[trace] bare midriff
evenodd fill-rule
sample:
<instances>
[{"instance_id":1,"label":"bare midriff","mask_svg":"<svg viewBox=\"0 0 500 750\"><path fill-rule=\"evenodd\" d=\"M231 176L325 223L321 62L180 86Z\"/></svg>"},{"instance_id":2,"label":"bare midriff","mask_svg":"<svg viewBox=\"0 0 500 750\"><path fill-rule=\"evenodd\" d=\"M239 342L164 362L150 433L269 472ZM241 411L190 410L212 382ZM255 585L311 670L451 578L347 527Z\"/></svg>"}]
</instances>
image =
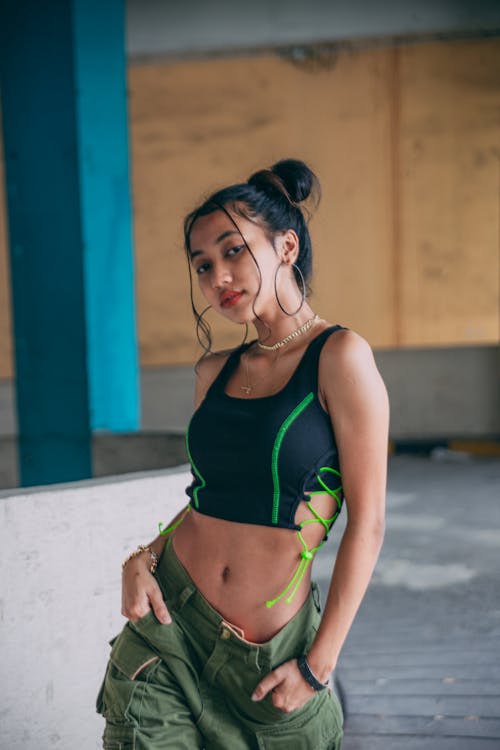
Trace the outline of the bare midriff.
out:
<instances>
[{"instance_id":1,"label":"bare midriff","mask_svg":"<svg viewBox=\"0 0 500 750\"><path fill-rule=\"evenodd\" d=\"M309 566L292 601L280 601L271 610L264 603L280 592L296 570L301 548L294 530L227 521L202 514L192 508L183 521L172 533L175 553L203 596L226 620L242 629L246 639L256 643L268 641L299 611L309 594L311 570ZM303 536L309 547L317 547L324 535L324 528L315 523L304 527ZM330 513L332 498L322 495L314 497L314 505L320 512ZM297 523L311 517L309 509L301 502L296 514Z\"/></svg>"}]
</instances>

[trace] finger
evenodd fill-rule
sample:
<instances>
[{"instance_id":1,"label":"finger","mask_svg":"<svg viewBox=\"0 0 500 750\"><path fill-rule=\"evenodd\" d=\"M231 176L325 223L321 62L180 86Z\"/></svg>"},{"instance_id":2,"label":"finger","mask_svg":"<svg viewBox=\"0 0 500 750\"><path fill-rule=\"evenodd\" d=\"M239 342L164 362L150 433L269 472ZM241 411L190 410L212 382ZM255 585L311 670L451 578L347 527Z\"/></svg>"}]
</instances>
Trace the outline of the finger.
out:
<instances>
[{"instance_id":1,"label":"finger","mask_svg":"<svg viewBox=\"0 0 500 750\"><path fill-rule=\"evenodd\" d=\"M149 592L149 598L151 606L158 620L163 624L171 624L172 619L167 608L160 589L158 585Z\"/></svg>"},{"instance_id":2,"label":"finger","mask_svg":"<svg viewBox=\"0 0 500 750\"><path fill-rule=\"evenodd\" d=\"M282 677L279 675L278 670L274 670L267 675L256 687L253 692L251 698L253 701L257 701L261 700L270 692L282 682Z\"/></svg>"},{"instance_id":3,"label":"finger","mask_svg":"<svg viewBox=\"0 0 500 750\"><path fill-rule=\"evenodd\" d=\"M132 623L136 622L146 615L150 610L147 601L143 604L137 604L128 608L122 610L122 614L129 619Z\"/></svg>"}]
</instances>

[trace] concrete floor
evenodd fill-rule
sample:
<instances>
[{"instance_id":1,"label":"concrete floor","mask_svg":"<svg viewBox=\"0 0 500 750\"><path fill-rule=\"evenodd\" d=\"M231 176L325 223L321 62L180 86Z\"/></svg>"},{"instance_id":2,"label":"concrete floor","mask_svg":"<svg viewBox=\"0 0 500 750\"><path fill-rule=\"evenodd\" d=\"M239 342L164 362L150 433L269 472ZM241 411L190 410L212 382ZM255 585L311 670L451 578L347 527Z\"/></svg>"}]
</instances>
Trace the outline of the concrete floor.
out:
<instances>
[{"instance_id":1,"label":"concrete floor","mask_svg":"<svg viewBox=\"0 0 500 750\"><path fill-rule=\"evenodd\" d=\"M342 652L337 674L346 707L346 736L342 750L498 750L500 746L500 460L468 458L448 452L439 459L399 455L390 460L387 527L385 542L372 582ZM325 596L335 548L327 548L321 555L316 573ZM341 535L341 528L333 535L337 541Z\"/></svg>"},{"instance_id":2,"label":"concrete floor","mask_svg":"<svg viewBox=\"0 0 500 750\"><path fill-rule=\"evenodd\" d=\"M500 750L500 462L443 452L434 457L394 456L389 463L387 531L384 546L371 584L341 654L336 674L346 710L344 750ZM0 543L4 554L2 593L0 599L0 657L5 674L16 674L17 691L7 691L2 702L1 745L16 750L71 747L100 748L102 721L94 712L94 701L109 650L107 641L124 624L120 614L120 562L129 551L155 535L158 521L168 522L185 502L184 490L190 477L184 468L0 493ZM314 563L314 574L325 596L345 518L344 511Z\"/></svg>"}]
</instances>

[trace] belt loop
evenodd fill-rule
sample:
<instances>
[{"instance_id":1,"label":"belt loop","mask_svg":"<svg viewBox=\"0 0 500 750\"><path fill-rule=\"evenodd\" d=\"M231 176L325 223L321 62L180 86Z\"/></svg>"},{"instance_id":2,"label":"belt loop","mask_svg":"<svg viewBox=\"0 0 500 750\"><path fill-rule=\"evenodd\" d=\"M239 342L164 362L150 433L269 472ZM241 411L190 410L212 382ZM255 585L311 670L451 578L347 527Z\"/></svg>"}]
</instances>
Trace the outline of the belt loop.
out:
<instances>
[{"instance_id":1,"label":"belt loop","mask_svg":"<svg viewBox=\"0 0 500 750\"><path fill-rule=\"evenodd\" d=\"M255 666L258 672L262 672L262 666L259 661L260 648L258 646L250 649L247 654L246 661L249 666Z\"/></svg>"},{"instance_id":2,"label":"belt loop","mask_svg":"<svg viewBox=\"0 0 500 750\"><path fill-rule=\"evenodd\" d=\"M182 608L194 592L194 587L189 584L184 587L184 588L178 596L178 600L180 608Z\"/></svg>"},{"instance_id":3,"label":"belt loop","mask_svg":"<svg viewBox=\"0 0 500 750\"><path fill-rule=\"evenodd\" d=\"M311 586L312 594L314 603L318 613L321 613L321 593L318 584L314 581L312 581Z\"/></svg>"}]
</instances>

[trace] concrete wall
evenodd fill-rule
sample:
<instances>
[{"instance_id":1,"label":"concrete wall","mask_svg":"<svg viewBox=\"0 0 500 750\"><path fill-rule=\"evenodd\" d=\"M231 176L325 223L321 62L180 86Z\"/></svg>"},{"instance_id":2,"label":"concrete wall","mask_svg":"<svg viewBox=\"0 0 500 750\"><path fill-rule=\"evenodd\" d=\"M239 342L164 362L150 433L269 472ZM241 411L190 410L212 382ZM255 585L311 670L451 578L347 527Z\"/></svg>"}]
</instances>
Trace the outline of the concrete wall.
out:
<instances>
[{"instance_id":1,"label":"concrete wall","mask_svg":"<svg viewBox=\"0 0 500 750\"><path fill-rule=\"evenodd\" d=\"M206 60L136 62L129 67L130 119L133 175L136 281L140 365L145 369L193 363L200 352L194 341L186 263L182 248L181 220L207 190L247 177L253 170L287 155L301 156L319 173L324 197L310 226L315 250L314 307L324 317L357 330L376 348L491 345L500 343L500 281L498 175L498 135L500 124L500 38L438 42L398 47L332 50L301 60L273 54ZM13 376L8 285L0 279L0 379ZM242 332L208 314L215 331L216 348L238 344ZM7 265L5 235L0 231L0 276ZM195 292L198 307L204 305Z\"/></svg>"},{"instance_id":2,"label":"concrete wall","mask_svg":"<svg viewBox=\"0 0 500 750\"><path fill-rule=\"evenodd\" d=\"M496 346L485 347L453 347L429 349L416 348L376 352L376 359L387 386L391 401L391 436L395 441L414 440L436 440L458 438L500 438L500 348Z\"/></svg>"},{"instance_id":3,"label":"concrete wall","mask_svg":"<svg viewBox=\"0 0 500 750\"><path fill-rule=\"evenodd\" d=\"M496 346L469 347L421 348L375 351L375 358L387 386L391 403L390 437L396 442L435 441L500 438L500 348ZM141 431L136 434L116 435L98 432L93 439L94 476L98 476L167 467L185 462L184 432L193 410L194 375L192 366L145 369L141 371L141 390L142 414ZM13 404L13 382L0 382L0 488L18 487L16 428Z\"/></svg>"},{"instance_id":4,"label":"concrete wall","mask_svg":"<svg viewBox=\"0 0 500 750\"><path fill-rule=\"evenodd\" d=\"M483 31L500 27L500 7L495 0L462 0L455 2L443 0L348 0L255 0L251 3L218 0L208 3L198 0L187 2L164 2L160 0L127 0L127 48L130 57L170 54L176 55L209 50L235 51L242 48L310 43L325 40L339 40L364 37Z\"/></svg>"},{"instance_id":5,"label":"concrete wall","mask_svg":"<svg viewBox=\"0 0 500 750\"><path fill-rule=\"evenodd\" d=\"M376 361L387 386L391 402L391 438L396 441L413 440L435 440L457 438L500 438L500 347L482 347L414 348L397 350L375 351ZM163 368L143 371L143 429L151 430L169 428L175 430L184 430L192 412L192 390L194 383L192 368Z\"/></svg>"},{"instance_id":6,"label":"concrete wall","mask_svg":"<svg viewBox=\"0 0 500 750\"><path fill-rule=\"evenodd\" d=\"M375 350L375 357L389 392L391 403L391 438L395 440L414 439L500 437L500 348L495 346L478 347L414 348L399 350ZM194 376L193 367L187 366L145 369L141 373L141 398L143 408L141 430L143 434L160 435L168 432L183 435L193 410ZM13 405L13 385L9 382L0 383L0 437L16 434ZM105 473L104 458L101 475Z\"/></svg>"},{"instance_id":7,"label":"concrete wall","mask_svg":"<svg viewBox=\"0 0 500 750\"><path fill-rule=\"evenodd\" d=\"M128 476L106 482L95 480L18 493L0 493L0 545L2 552L2 586L0 604L0 660L2 674L14 688L1 690L0 747L11 750L67 750L71 748L89 750L100 748L104 722L95 712L95 700L109 651L108 640L120 630L125 620L120 614L121 561L130 550L156 537L158 521L167 522L185 503L184 489L189 481L185 469L160 474Z\"/></svg>"},{"instance_id":8,"label":"concrete wall","mask_svg":"<svg viewBox=\"0 0 500 750\"><path fill-rule=\"evenodd\" d=\"M193 373L189 365L197 357L180 234L180 218L206 189L249 174L251 170L283 156L283 147L313 163L323 180L324 200L311 226L317 257L314 305L322 315L359 331L373 346L392 399L392 439L496 437L500 436L499 291L500 280L498 178L499 79L500 39L439 42L399 47L345 49L317 59L301 59L300 54L240 56L229 59L140 62L143 53L174 54L178 44L195 51L203 41L218 46L291 43L300 29L302 42L360 34L426 32L437 30L493 28L500 13L499 3L437 2L375 4L368 2L254 3L246 22L234 4L169 3L129 1L130 92L136 226L137 279L143 412L140 437L95 440L94 456L98 474L168 465L170 453L166 431L183 432L192 409ZM12 344L2 163L0 159L0 488L17 484ZM239 332L226 336L216 323L216 345L235 345Z\"/></svg>"}]
</instances>

